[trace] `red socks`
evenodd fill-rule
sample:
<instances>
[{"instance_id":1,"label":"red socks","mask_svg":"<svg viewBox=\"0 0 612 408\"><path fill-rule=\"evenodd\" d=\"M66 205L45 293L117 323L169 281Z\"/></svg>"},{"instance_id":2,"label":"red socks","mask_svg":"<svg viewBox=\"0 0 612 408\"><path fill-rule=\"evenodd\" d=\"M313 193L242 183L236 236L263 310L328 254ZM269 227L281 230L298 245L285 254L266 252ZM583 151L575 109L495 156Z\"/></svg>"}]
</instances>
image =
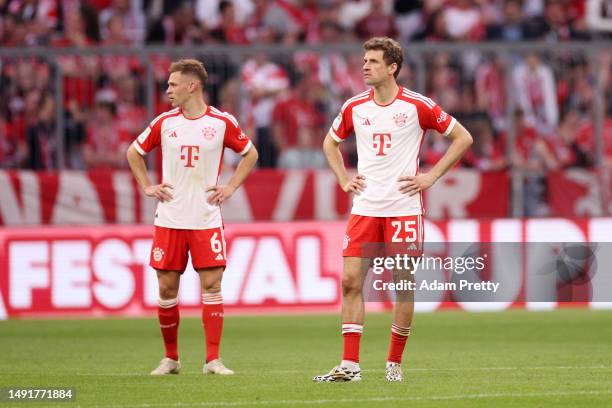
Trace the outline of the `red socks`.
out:
<instances>
[{"instance_id":1,"label":"red socks","mask_svg":"<svg viewBox=\"0 0 612 408\"><path fill-rule=\"evenodd\" d=\"M406 328L398 326L393 323L391 330L391 338L387 361L390 362L401 363L402 357L406 342L410 334L411 329L410 327Z\"/></svg>"},{"instance_id":2,"label":"red socks","mask_svg":"<svg viewBox=\"0 0 612 408\"><path fill-rule=\"evenodd\" d=\"M351 323L342 323L342 332L344 340L344 345L343 360L351 361L359 364L359 359L360 341L363 330L363 325Z\"/></svg>"},{"instance_id":3,"label":"red socks","mask_svg":"<svg viewBox=\"0 0 612 408\"><path fill-rule=\"evenodd\" d=\"M205 333L206 343L206 362L209 362L218 358L219 358L219 349L223 326L223 317L224 315L223 300L221 293L217 292L218 293L202 293L202 321Z\"/></svg>"},{"instance_id":4,"label":"red socks","mask_svg":"<svg viewBox=\"0 0 612 408\"><path fill-rule=\"evenodd\" d=\"M166 300L158 299L158 317L166 352L164 356L178 361L179 358L178 353L178 345L177 341L180 318L178 306L178 301L175 297L175 299Z\"/></svg>"}]
</instances>

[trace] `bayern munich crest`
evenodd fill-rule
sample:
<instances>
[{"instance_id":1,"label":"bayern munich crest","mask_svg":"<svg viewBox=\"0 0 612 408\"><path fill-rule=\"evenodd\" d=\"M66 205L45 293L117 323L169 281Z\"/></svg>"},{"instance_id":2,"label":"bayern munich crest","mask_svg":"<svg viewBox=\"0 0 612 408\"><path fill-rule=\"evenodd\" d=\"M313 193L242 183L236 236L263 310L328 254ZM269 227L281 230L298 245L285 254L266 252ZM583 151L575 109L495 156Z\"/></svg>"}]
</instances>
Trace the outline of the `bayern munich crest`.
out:
<instances>
[{"instance_id":1,"label":"bayern munich crest","mask_svg":"<svg viewBox=\"0 0 612 408\"><path fill-rule=\"evenodd\" d=\"M156 247L152 250L154 262L160 262L164 255L164 251L160 248L159 247Z\"/></svg>"},{"instance_id":2,"label":"bayern munich crest","mask_svg":"<svg viewBox=\"0 0 612 408\"><path fill-rule=\"evenodd\" d=\"M349 243L350 241L350 237L347 235L345 235L343 241L343 250L348 248Z\"/></svg>"},{"instance_id":3,"label":"bayern munich crest","mask_svg":"<svg viewBox=\"0 0 612 408\"><path fill-rule=\"evenodd\" d=\"M206 140L211 140L215 137L216 133L216 130L212 127L206 127L202 129L202 131L203 135Z\"/></svg>"},{"instance_id":4,"label":"bayern munich crest","mask_svg":"<svg viewBox=\"0 0 612 408\"><path fill-rule=\"evenodd\" d=\"M398 113L393 116L393 118L396 125L396 126L401 127L405 126L408 120L408 116L404 113Z\"/></svg>"}]
</instances>

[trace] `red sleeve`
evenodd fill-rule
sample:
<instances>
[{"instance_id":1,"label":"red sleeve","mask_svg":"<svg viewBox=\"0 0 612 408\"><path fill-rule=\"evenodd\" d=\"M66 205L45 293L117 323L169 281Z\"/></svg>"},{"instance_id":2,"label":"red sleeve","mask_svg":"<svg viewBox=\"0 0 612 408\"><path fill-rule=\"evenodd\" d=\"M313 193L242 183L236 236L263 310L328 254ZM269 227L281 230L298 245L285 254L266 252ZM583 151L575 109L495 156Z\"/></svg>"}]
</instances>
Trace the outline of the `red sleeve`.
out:
<instances>
[{"instance_id":1,"label":"red sleeve","mask_svg":"<svg viewBox=\"0 0 612 408\"><path fill-rule=\"evenodd\" d=\"M425 130L432 129L446 136L451 132L456 122L456 120L450 115L443 111L439 105L420 102L416 104L418 112L419 120L421 127Z\"/></svg>"},{"instance_id":2,"label":"red sleeve","mask_svg":"<svg viewBox=\"0 0 612 408\"><path fill-rule=\"evenodd\" d=\"M349 105L344 108L334 120L330 129L330 133L334 139L338 142L344 141L347 137L348 138L353 131L352 111L352 107L353 106Z\"/></svg>"},{"instance_id":3,"label":"red sleeve","mask_svg":"<svg viewBox=\"0 0 612 408\"><path fill-rule=\"evenodd\" d=\"M161 127L163 120L161 119L155 119L137 138L133 143L134 146L138 152L142 155L149 153L153 149L161 144Z\"/></svg>"},{"instance_id":4,"label":"red sleeve","mask_svg":"<svg viewBox=\"0 0 612 408\"><path fill-rule=\"evenodd\" d=\"M224 147L227 147L231 149L235 152L242 155L246 154L252 145L252 144L248 137L243 132L241 128L237 122L234 117L230 117L226 122L226 128L224 138Z\"/></svg>"}]
</instances>

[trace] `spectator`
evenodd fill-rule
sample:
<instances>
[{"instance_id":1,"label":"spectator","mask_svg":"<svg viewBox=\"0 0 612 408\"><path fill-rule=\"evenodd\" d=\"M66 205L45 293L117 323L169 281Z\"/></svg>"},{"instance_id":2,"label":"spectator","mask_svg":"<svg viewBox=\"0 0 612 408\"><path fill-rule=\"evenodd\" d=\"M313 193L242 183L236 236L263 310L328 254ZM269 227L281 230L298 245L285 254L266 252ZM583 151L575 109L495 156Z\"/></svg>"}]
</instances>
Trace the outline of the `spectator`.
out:
<instances>
[{"instance_id":1,"label":"spectator","mask_svg":"<svg viewBox=\"0 0 612 408\"><path fill-rule=\"evenodd\" d=\"M42 95L30 93L31 99L36 105L37 114L35 119L28 127L26 133L26 163L24 167L35 170L52 170L57 169L57 137L55 115L55 104L51 95L48 94Z\"/></svg>"},{"instance_id":2,"label":"spectator","mask_svg":"<svg viewBox=\"0 0 612 408\"><path fill-rule=\"evenodd\" d=\"M394 0L394 10L396 17L396 24L399 34L399 39L402 41L409 41L418 36L421 35L425 28L425 18L423 10L423 0Z\"/></svg>"},{"instance_id":3,"label":"spectator","mask_svg":"<svg viewBox=\"0 0 612 408\"><path fill-rule=\"evenodd\" d=\"M493 57L492 59L479 65L475 73L475 84L476 104L479 111L486 112L491 119L496 130L502 130L506 128L507 112L507 101L505 77L506 70L504 62L498 57Z\"/></svg>"},{"instance_id":4,"label":"spectator","mask_svg":"<svg viewBox=\"0 0 612 408\"><path fill-rule=\"evenodd\" d=\"M478 5L472 0L456 0L454 4L444 9L444 20L446 24L446 31L451 38L457 40L478 40L484 37L484 22L482 12Z\"/></svg>"},{"instance_id":5,"label":"spectator","mask_svg":"<svg viewBox=\"0 0 612 408\"><path fill-rule=\"evenodd\" d=\"M262 21L264 29L270 30L275 41L287 44L292 44L301 40L305 34L306 30L307 22L300 6L301 0L276 0L268 4L265 9L265 14Z\"/></svg>"},{"instance_id":6,"label":"spectator","mask_svg":"<svg viewBox=\"0 0 612 408\"><path fill-rule=\"evenodd\" d=\"M116 107L114 103L105 101L99 101L96 104L93 114L88 123L87 128L87 138L83 148L83 157L88 169L101 169L126 168L125 152L131 140L129 134L122 129L116 119Z\"/></svg>"},{"instance_id":7,"label":"spectator","mask_svg":"<svg viewBox=\"0 0 612 408\"><path fill-rule=\"evenodd\" d=\"M289 85L287 73L279 65L267 60L266 54L257 54L252 58L246 61L242 68L241 77L248 94L243 110L247 112L247 121L252 120L256 129L257 149L259 153L259 166L264 167L275 167L277 155L272 137L271 128L272 114L278 95L285 91Z\"/></svg>"},{"instance_id":8,"label":"spectator","mask_svg":"<svg viewBox=\"0 0 612 408\"><path fill-rule=\"evenodd\" d=\"M244 44L248 43L244 26L237 22L235 7L231 1L227 0L221 0L219 3L219 12L220 20L218 26L209 32L210 37L220 42L230 44Z\"/></svg>"},{"instance_id":9,"label":"spectator","mask_svg":"<svg viewBox=\"0 0 612 408\"><path fill-rule=\"evenodd\" d=\"M228 0L196 0L195 6L195 10L197 21L203 26L208 29L210 29L218 26L222 19L220 6L222 2ZM256 6L254 3L259 0L231 0L230 2L234 8L235 16L235 20L237 24L243 26L247 24L249 20L253 18Z\"/></svg>"},{"instance_id":10,"label":"spectator","mask_svg":"<svg viewBox=\"0 0 612 408\"><path fill-rule=\"evenodd\" d=\"M201 42L203 38L203 32L201 28L194 19L194 10L191 2L182 0L170 15L165 15L153 24L147 36L147 43L171 45L190 44Z\"/></svg>"},{"instance_id":11,"label":"spectator","mask_svg":"<svg viewBox=\"0 0 612 408\"><path fill-rule=\"evenodd\" d=\"M99 60L94 56L62 55L56 59L61 66L64 77L64 107L72 100L76 100L81 106L88 107L93 104L95 89L95 83L100 73ZM64 16L64 36L54 40L51 44L57 47L71 47L80 48L92 46L99 41L98 21L94 9L88 6L82 6L68 11Z\"/></svg>"},{"instance_id":12,"label":"spectator","mask_svg":"<svg viewBox=\"0 0 612 408\"><path fill-rule=\"evenodd\" d=\"M345 30L350 31L354 30L356 23L366 17L371 12L371 0L349 0L341 3L339 14L339 23Z\"/></svg>"},{"instance_id":13,"label":"spectator","mask_svg":"<svg viewBox=\"0 0 612 408\"><path fill-rule=\"evenodd\" d=\"M57 0L8 0L7 12L14 18L13 22L17 22L17 26L7 27L8 30L18 30L17 37L24 36L24 45L44 45L49 43L50 38L57 26L59 13Z\"/></svg>"},{"instance_id":14,"label":"spectator","mask_svg":"<svg viewBox=\"0 0 612 408\"><path fill-rule=\"evenodd\" d=\"M0 168L16 168L20 167L26 154L26 146L24 141L22 135L12 131L10 122L4 117L0 115Z\"/></svg>"},{"instance_id":15,"label":"spectator","mask_svg":"<svg viewBox=\"0 0 612 408\"><path fill-rule=\"evenodd\" d=\"M494 41L520 41L525 39L525 34L526 30L521 0L506 0L503 6L503 18L501 22L497 24L488 26L486 30L486 39Z\"/></svg>"},{"instance_id":16,"label":"spectator","mask_svg":"<svg viewBox=\"0 0 612 408\"><path fill-rule=\"evenodd\" d=\"M138 103L139 89L139 84L133 75L127 75L116 79L114 87L117 93L117 114L116 119L120 129L128 134L131 139L136 138L145 126L146 122L147 112L145 107Z\"/></svg>"},{"instance_id":17,"label":"spectator","mask_svg":"<svg viewBox=\"0 0 612 408\"><path fill-rule=\"evenodd\" d=\"M537 131L528 122L521 111L518 111L515 116L516 132L514 154L512 158L512 163L517 170L522 170L524 175L524 186L523 215L527 217L534 216L545 216L549 214L549 209L546 203L546 193L547 189L546 180L546 172L550 170L558 170L559 164L554 153L554 149L550 140L539 136Z\"/></svg>"},{"instance_id":18,"label":"spectator","mask_svg":"<svg viewBox=\"0 0 612 408\"><path fill-rule=\"evenodd\" d=\"M498 171L506 169L508 165L505 153L505 139L496 135L490 121L486 117L475 121L470 127L470 131L474 136L474 144L470 149L470 153L465 156L465 163L481 171Z\"/></svg>"},{"instance_id":19,"label":"spectator","mask_svg":"<svg viewBox=\"0 0 612 408\"><path fill-rule=\"evenodd\" d=\"M525 57L525 61L515 68L513 74L514 87L519 107L524 113L525 120L530 126L535 128L542 134L550 134L555 130L558 124L558 108L557 104L555 80L551 68L543 63L537 53L531 52Z\"/></svg>"},{"instance_id":20,"label":"spectator","mask_svg":"<svg viewBox=\"0 0 612 408\"><path fill-rule=\"evenodd\" d=\"M538 15L529 21L526 28L526 38L531 39L548 40L553 42L560 41L565 41L570 39L572 35L568 17L562 0L546 0L543 15Z\"/></svg>"},{"instance_id":21,"label":"spectator","mask_svg":"<svg viewBox=\"0 0 612 408\"><path fill-rule=\"evenodd\" d=\"M373 37L383 37L385 36L393 38L397 36L397 30L395 24L395 18L390 13L385 11L384 4L384 0L372 0L369 14L357 22L355 26L355 32L358 37L364 40Z\"/></svg>"},{"instance_id":22,"label":"spectator","mask_svg":"<svg viewBox=\"0 0 612 408\"><path fill-rule=\"evenodd\" d=\"M306 140L312 134L318 134L322 133L322 127L325 121L324 113L320 111L316 93L317 91L317 85L307 76L302 76L297 81L296 85L277 101L272 114L273 125L272 129L275 146L277 151L281 157L287 149L296 148L298 144L298 132L303 128L307 130L303 136L302 145L298 147L305 149L314 144Z\"/></svg>"},{"instance_id":23,"label":"spectator","mask_svg":"<svg viewBox=\"0 0 612 408\"><path fill-rule=\"evenodd\" d=\"M112 6L105 9L100 13L100 26L104 28L103 33L103 38L108 38L109 32L112 27L110 23L113 18L115 19L115 26L121 26L123 35L121 36L127 45L137 45L143 43L145 35L145 16L143 11L139 6L139 0L112 0ZM117 37L119 33L112 34Z\"/></svg>"}]
</instances>

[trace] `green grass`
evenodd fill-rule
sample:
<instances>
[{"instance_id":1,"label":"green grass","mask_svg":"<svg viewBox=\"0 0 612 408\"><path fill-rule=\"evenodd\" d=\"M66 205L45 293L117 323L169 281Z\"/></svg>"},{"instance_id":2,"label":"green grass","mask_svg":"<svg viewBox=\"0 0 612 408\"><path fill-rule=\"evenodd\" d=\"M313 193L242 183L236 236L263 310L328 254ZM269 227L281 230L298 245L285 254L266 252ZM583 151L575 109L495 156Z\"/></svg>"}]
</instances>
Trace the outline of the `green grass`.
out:
<instances>
[{"instance_id":1,"label":"green grass","mask_svg":"<svg viewBox=\"0 0 612 408\"><path fill-rule=\"evenodd\" d=\"M256 406L413 407L612 407L612 311L562 310L551 312L512 311L499 313L442 312L416 315L412 339L408 342L403 384L384 382L384 365L389 338L390 316L383 314L367 315L361 355L362 383L311 383L311 376L328 370L339 361L342 345L338 317L333 315L242 317L226 317L222 353L226 364L238 373L232 377L205 376L200 373L204 352L203 333L199 319L185 318L181 321L179 343L183 368L178 376L152 377L147 374L162 356L162 345L156 319L137 319L14 321L0 322L0 387L76 387L78 401L70 403L0 403L0 408L9 407L174 407Z\"/></svg>"}]
</instances>

